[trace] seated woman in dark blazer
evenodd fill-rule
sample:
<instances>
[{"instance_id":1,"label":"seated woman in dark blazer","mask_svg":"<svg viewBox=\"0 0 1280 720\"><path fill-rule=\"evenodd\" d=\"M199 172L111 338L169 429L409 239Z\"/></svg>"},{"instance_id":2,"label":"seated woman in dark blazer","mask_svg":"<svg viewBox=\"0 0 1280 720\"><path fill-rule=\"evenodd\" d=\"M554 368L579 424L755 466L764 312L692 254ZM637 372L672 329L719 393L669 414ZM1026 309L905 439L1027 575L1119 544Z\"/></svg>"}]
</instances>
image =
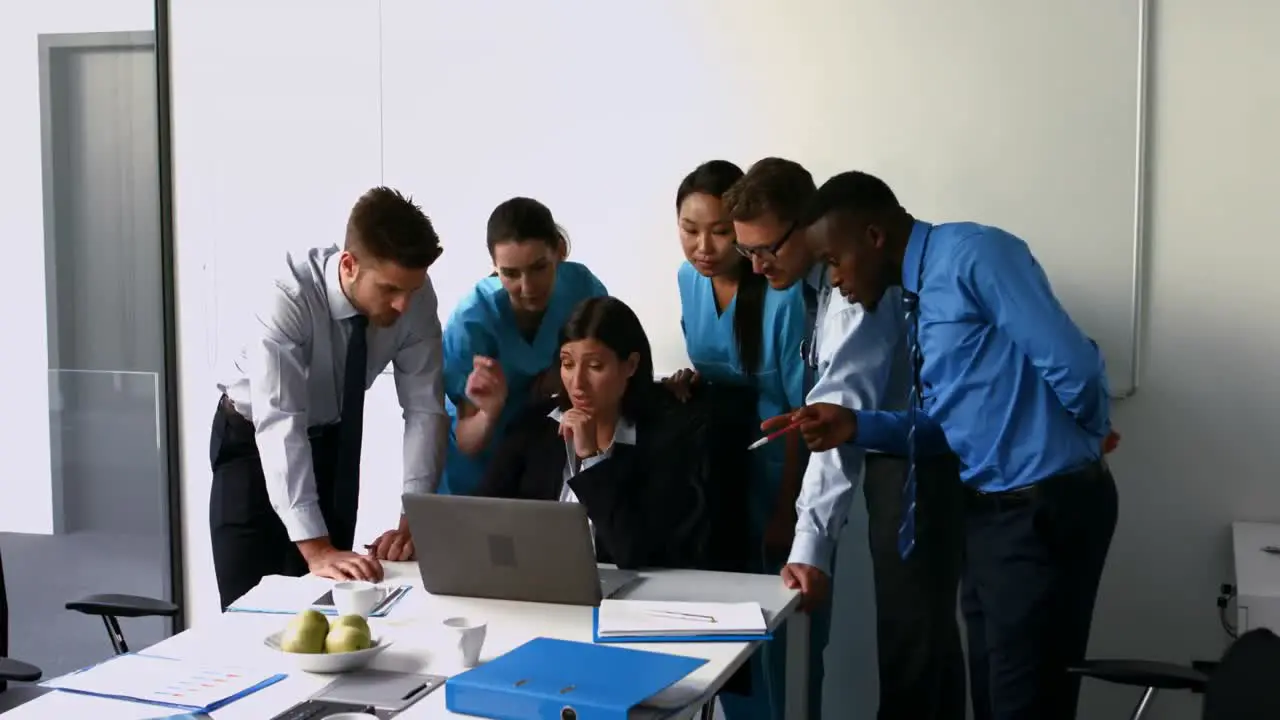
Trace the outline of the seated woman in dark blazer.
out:
<instances>
[{"instance_id":1,"label":"seated woman in dark blazer","mask_svg":"<svg viewBox=\"0 0 1280 720\"><path fill-rule=\"evenodd\" d=\"M715 548L734 545L715 526L717 498L706 424L695 412L683 407L654 380L652 356L648 339L636 315L625 303L611 296L583 300L561 331L558 366L563 389L547 401L532 404L515 420L480 484L477 495L582 503L593 528L598 560L626 568L723 566Z\"/></svg>"}]
</instances>

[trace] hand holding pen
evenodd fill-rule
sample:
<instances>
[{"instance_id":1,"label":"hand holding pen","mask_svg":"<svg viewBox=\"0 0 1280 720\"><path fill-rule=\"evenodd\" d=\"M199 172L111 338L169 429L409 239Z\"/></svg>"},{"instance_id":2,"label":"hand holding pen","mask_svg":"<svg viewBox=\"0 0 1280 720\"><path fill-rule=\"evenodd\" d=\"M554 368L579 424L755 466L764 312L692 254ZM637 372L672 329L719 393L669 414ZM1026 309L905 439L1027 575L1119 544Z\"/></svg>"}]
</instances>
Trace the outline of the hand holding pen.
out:
<instances>
[{"instance_id":1,"label":"hand holding pen","mask_svg":"<svg viewBox=\"0 0 1280 720\"><path fill-rule=\"evenodd\" d=\"M816 452L828 450L853 440L856 435L856 416L852 410L831 403L815 403L801 408L792 412L767 419L761 424L761 430L767 434L765 438L752 445L751 450L790 432L799 432L810 450Z\"/></svg>"}]
</instances>

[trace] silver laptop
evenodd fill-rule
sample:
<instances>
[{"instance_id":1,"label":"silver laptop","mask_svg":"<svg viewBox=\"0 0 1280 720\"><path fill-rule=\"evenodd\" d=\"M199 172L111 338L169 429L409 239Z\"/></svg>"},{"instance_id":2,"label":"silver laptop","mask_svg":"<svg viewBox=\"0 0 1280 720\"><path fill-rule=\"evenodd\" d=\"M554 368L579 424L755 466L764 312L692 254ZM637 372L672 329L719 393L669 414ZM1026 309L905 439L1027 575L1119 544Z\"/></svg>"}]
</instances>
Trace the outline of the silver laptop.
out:
<instances>
[{"instance_id":1,"label":"silver laptop","mask_svg":"<svg viewBox=\"0 0 1280 720\"><path fill-rule=\"evenodd\" d=\"M577 503L443 495L405 495L403 501L425 589L432 594L594 606L638 580L635 572L598 568L586 509Z\"/></svg>"}]
</instances>

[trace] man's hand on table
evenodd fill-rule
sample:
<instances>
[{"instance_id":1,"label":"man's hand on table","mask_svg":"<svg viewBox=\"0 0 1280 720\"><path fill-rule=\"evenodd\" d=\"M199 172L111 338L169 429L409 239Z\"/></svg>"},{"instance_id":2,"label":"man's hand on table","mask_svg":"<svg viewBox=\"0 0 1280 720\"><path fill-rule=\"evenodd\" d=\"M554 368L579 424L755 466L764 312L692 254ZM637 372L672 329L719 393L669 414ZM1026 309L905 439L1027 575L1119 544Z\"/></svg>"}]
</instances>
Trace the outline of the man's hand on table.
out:
<instances>
[{"instance_id":1,"label":"man's hand on table","mask_svg":"<svg viewBox=\"0 0 1280 720\"><path fill-rule=\"evenodd\" d=\"M327 536L299 542L298 547L308 565L309 572L314 575L340 581L350 580L381 581L383 574L383 569L381 564L374 556L336 549Z\"/></svg>"},{"instance_id":2,"label":"man's hand on table","mask_svg":"<svg viewBox=\"0 0 1280 720\"><path fill-rule=\"evenodd\" d=\"M813 566L801 563L789 563L782 568L781 576L787 588L800 590L802 596L800 606L801 611L809 612L822 606L828 599L830 588L830 579L824 572Z\"/></svg>"},{"instance_id":3,"label":"man's hand on table","mask_svg":"<svg viewBox=\"0 0 1280 720\"><path fill-rule=\"evenodd\" d=\"M387 531L381 535L371 544L366 547L377 560L394 561L409 561L415 559L415 550L406 517L402 514L398 528Z\"/></svg>"}]
</instances>

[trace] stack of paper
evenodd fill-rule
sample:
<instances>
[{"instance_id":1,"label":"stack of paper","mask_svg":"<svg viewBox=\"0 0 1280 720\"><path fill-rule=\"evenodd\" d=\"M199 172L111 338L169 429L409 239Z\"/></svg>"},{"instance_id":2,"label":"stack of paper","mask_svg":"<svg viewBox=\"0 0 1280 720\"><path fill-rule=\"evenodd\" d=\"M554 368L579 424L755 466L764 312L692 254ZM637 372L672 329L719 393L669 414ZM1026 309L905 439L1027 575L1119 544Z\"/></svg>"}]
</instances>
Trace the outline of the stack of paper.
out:
<instances>
[{"instance_id":1,"label":"stack of paper","mask_svg":"<svg viewBox=\"0 0 1280 720\"><path fill-rule=\"evenodd\" d=\"M309 576L300 578L275 575L264 576L255 587L228 607L227 612L239 612L277 614L295 614L307 609L313 609L329 616L338 614L333 604L331 589L335 581ZM372 611L369 617L384 617L412 587L408 585L383 586L384 597Z\"/></svg>"},{"instance_id":2,"label":"stack of paper","mask_svg":"<svg viewBox=\"0 0 1280 720\"><path fill-rule=\"evenodd\" d=\"M125 654L90 668L48 681L43 686L69 692L135 701L202 713L208 713L246 695L284 679L285 675L227 666L216 666L143 654Z\"/></svg>"},{"instance_id":3,"label":"stack of paper","mask_svg":"<svg viewBox=\"0 0 1280 720\"><path fill-rule=\"evenodd\" d=\"M596 638L598 642L621 641L736 641L766 639L769 635L763 611L758 603L708 603L620 600L605 599L596 612Z\"/></svg>"}]
</instances>

